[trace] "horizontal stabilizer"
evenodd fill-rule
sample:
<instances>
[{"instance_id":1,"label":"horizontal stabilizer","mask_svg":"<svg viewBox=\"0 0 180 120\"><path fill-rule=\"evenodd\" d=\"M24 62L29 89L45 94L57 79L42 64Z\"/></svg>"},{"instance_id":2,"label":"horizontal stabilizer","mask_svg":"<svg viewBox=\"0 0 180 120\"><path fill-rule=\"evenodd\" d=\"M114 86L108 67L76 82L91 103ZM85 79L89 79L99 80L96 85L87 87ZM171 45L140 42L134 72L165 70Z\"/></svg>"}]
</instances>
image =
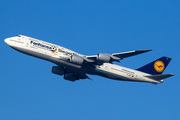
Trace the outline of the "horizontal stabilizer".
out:
<instances>
[{"instance_id":1,"label":"horizontal stabilizer","mask_svg":"<svg viewBox=\"0 0 180 120\"><path fill-rule=\"evenodd\" d=\"M164 74L160 75L153 75L145 76L145 77L155 80L159 80L157 81L168 78L169 77L174 76L174 74Z\"/></svg>"}]
</instances>

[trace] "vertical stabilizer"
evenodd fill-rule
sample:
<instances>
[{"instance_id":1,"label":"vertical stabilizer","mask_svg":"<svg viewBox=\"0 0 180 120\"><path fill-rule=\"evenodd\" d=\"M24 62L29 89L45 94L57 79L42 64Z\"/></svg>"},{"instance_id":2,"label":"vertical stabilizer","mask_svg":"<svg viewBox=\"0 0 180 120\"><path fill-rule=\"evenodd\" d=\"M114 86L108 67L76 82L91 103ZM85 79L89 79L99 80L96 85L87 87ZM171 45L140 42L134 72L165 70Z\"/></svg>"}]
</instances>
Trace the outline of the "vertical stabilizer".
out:
<instances>
[{"instance_id":1,"label":"vertical stabilizer","mask_svg":"<svg viewBox=\"0 0 180 120\"><path fill-rule=\"evenodd\" d=\"M171 60L171 58L165 57L166 56L162 57L144 66L136 70L143 72L154 75L162 74L165 69Z\"/></svg>"}]
</instances>

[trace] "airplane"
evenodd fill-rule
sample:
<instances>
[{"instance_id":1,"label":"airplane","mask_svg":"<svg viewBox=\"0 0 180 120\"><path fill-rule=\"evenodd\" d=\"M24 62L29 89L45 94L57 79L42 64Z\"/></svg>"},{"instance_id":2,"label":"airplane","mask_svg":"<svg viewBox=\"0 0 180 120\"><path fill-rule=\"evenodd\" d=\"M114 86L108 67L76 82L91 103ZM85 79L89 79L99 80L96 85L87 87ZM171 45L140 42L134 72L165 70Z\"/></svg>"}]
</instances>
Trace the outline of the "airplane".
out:
<instances>
[{"instance_id":1,"label":"airplane","mask_svg":"<svg viewBox=\"0 0 180 120\"><path fill-rule=\"evenodd\" d=\"M88 74L93 75L97 75L111 79L116 80L125 81L142 82L146 82L155 84L159 83L163 83L163 79L173 76L175 74L162 74L165 69L171 60L171 58L167 57L164 56L148 64L137 69L132 69L121 66L112 63L116 61L118 62L123 59L132 56L144 53L152 50L149 49L145 50L138 50L126 52L110 54L104 53L99 53L96 55L89 56L80 54L78 53L58 45L53 44L40 40L30 37L22 35L18 35L16 36L7 38L4 40L6 44L10 46L12 48L22 53L35 57L52 62L53 63L57 65L52 67L52 73L63 76L64 80L74 81L82 79L88 79L92 80L86 75Z\"/></svg>"}]
</instances>

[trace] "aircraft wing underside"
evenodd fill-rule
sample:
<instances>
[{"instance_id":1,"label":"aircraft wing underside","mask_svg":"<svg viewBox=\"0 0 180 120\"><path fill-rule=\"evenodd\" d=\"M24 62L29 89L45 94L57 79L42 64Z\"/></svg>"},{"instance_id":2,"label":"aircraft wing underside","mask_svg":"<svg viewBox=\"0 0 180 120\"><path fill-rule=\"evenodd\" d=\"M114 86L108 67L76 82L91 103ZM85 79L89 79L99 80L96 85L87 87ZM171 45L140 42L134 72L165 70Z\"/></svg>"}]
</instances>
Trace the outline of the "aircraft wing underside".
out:
<instances>
[{"instance_id":1,"label":"aircraft wing underside","mask_svg":"<svg viewBox=\"0 0 180 120\"><path fill-rule=\"evenodd\" d=\"M90 79L86 74L80 73L76 73L77 77L81 79Z\"/></svg>"}]
</instances>

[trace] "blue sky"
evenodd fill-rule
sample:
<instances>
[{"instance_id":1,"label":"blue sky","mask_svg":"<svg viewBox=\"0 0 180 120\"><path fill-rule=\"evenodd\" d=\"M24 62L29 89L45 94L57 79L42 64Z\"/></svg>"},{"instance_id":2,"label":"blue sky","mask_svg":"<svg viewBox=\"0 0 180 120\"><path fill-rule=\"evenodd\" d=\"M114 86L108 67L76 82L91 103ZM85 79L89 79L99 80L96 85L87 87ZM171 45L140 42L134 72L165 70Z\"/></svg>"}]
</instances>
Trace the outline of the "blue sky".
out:
<instances>
[{"instance_id":1,"label":"blue sky","mask_svg":"<svg viewBox=\"0 0 180 120\"><path fill-rule=\"evenodd\" d=\"M30 0L0 0L0 37L1 43L0 52L1 56L0 63L1 68L0 79L0 120L33 120L37 120L41 119L46 120L72 120L78 120L82 119L90 120L94 119L113 120L125 119L152 120L163 119L167 120L171 119L175 120L180 118L180 97L179 93L180 89L179 71L180 65L179 66L180 22L180 2L177 0L154 0L150 1L138 0L137 1L131 0L126 1L116 0L93 0L89 1L77 0L48 0L44 1ZM89 77L97 81L83 80L72 82L64 80L62 76L55 75L51 73L52 63L25 55L14 50L4 43L5 38L14 36L19 34L25 35L63 46L85 55L95 55L100 52L105 53L114 53L142 49L153 49L153 51L143 54L124 59L119 63L116 64L135 69L140 67L154 60L163 56L167 56L172 58L171 62L164 73L174 73L174 76L165 80L163 84L153 85L154 84L117 81L97 76L88 75Z\"/></svg>"}]
</instances>

